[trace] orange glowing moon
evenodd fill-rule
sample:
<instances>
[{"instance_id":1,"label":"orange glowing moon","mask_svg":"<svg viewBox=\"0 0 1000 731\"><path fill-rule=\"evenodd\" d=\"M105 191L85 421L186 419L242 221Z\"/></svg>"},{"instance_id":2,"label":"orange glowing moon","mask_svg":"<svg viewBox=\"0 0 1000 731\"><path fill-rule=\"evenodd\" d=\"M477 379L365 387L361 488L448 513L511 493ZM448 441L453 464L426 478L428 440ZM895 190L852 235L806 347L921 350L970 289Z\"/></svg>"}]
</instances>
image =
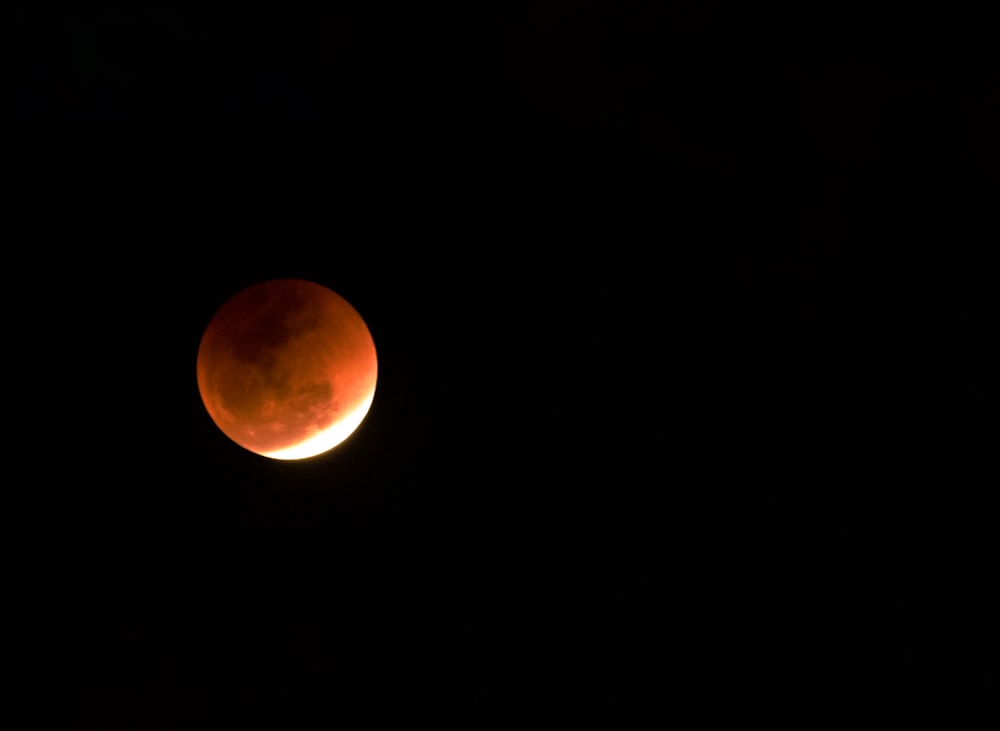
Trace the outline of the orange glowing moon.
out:
<instances>
[{"instance_id":1,"label":"orange glowing moon","mask_svg":"<svg viewBox=\"0 0 1000 731\"><path fill-rule=\"evenodd\" d=\"M247 450L272 459L287 460L305 459L328 451L348 438L364 420L374 399L377 374L376 350L369 329L357 311L341 296L317 283L295 279L278 279L251 285L226 301L209 322L201 341L197 359L197 382L204 405L214 422L226 436Z\"/></svg>"}]
</instances>

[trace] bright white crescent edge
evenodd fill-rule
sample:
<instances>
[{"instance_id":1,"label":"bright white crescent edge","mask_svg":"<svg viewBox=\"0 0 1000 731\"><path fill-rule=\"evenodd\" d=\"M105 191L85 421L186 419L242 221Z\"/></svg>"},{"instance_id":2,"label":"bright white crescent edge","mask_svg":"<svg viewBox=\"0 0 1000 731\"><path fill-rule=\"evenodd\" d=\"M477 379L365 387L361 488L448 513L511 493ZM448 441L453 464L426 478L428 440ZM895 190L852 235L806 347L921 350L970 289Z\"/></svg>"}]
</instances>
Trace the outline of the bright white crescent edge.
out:
<instances>
[{"instance_id":1,"label":"bright white crescent edge","mask_svg":"<svg viewBox=\"0 0 1000 731\"><path fill-rule=\"evenodd\" d=\"M346 440L357 428L367 415L374 398L374 388L369 395L352 411L326 429L313 435L293 446L262 454L266 457L279 460L296 460L309 458L326 452Z\"/></svg>"}]
</instances>

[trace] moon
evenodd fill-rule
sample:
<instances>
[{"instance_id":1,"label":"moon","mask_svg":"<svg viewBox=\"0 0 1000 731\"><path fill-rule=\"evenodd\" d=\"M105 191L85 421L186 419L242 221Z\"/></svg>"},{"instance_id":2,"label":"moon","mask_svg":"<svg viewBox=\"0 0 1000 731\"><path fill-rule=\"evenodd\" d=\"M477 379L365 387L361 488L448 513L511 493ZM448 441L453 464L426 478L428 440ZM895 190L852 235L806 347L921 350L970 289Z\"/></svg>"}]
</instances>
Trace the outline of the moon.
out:
<instances>
[{"instance_id":1,"label":"moon","mask_svg":"<svg viewBox=\"0 0 1000 731\"><path fill-rule=\"evenodd\" d=\"M334 291L310 281L298 279L276 279L255 284L235 294L213 315L201 339L197 359L197 381L202 401L215 424L232 441L253 453L277 460L299 460L325 453L347 439L364 420L373 402L377 377L376 348L366 323L352 305Z\"/></svg>"}]
</instances>

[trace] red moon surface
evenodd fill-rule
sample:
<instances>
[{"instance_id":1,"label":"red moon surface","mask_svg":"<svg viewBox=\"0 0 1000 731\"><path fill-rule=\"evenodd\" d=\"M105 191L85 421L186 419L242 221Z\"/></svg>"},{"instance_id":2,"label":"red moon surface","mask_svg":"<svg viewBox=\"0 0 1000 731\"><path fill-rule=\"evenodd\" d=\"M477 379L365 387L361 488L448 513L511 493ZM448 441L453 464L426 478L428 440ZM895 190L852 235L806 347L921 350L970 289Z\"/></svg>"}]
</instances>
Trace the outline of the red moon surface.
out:
<instances>
[{"instance_id":1,"label":"red moon surface","mask_svg":"<svg viewBox=\"0 0 1000 731\"><path fill-rule=\"evenodd\" d=\"M348 438L365 418L374 398L378 365L373 339L362 317L343 297L317 283L296 279L278 279L251 285L226 301L209 322L200 344L197 361L197 383L207 411L224 434L249 451L272 459L291 460L308 458L330 450Z\"/></svg>"}]
</instances>

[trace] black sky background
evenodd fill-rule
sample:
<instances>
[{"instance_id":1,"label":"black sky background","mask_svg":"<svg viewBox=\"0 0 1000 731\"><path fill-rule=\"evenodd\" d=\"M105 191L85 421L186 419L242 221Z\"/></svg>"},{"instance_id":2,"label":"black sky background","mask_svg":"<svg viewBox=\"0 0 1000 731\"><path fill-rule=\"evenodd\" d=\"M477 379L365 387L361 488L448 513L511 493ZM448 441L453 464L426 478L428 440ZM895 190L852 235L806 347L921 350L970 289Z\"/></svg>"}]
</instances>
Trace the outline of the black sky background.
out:
<instances>
[{"instance_id":1,"label":"black sky background","mask_svg":"<svg viewBox=\"0 0 1000 731\"><path fill-rule=\"evenodd\" d=\"M995 404L999 80L985 21L831 9L825 16L724 2L661 4L634 1L611 4L557 2L458 9L359 4L328 11L157 3L65 11L34 4L13 12L15 67L4 266L9 436L3 502L9 653L35 712L65 710L75 722L138 728L229 727L393 727L402 723L461 728L620 726L654 718L675 728L969 728L996 682ZM381 361L375 405L357 433L331 453L303 463L268 462L231 444L211 422L198 396L194 365L202 329L227 297L258 280L290 276L314 280L344 295L369 323Z\"/></svg>"}]
</instances>

